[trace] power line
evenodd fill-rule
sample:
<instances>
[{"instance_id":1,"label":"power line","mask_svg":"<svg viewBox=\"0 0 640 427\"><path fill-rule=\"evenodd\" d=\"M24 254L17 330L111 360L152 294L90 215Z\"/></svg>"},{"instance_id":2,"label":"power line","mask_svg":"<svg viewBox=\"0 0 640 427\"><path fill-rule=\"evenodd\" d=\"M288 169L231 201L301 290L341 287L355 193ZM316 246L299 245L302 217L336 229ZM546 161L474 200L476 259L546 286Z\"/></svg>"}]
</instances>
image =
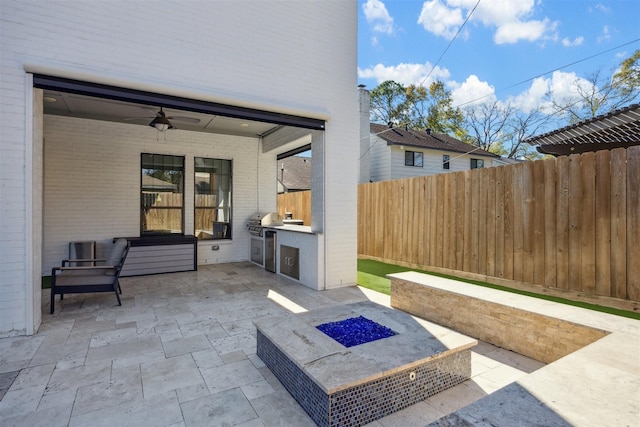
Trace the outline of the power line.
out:
<instances>
[{"instance_id":1,"label":"power line","mask_svg":"<svg viewBox=\"0 0 640 427\"><path fill-rule=\"evenodd\" d=\"M476 4L470 12L463 23L458 29L456 33L445 49L440 56L427 75L422 81L419 86L423 86L426 80L428 79L449 49L460 33L462 29L466 24L469 20L471 16L478 6L482 0L478 0Z\"/></svg>"},{"instance_id":2,"label":"power line","mask_svg":"<svg viewBox=\"0 0 640 427\"><path fill-rule=\"evenodd\" d=\"M454 107L457 108L480 100L493 95L496 93L515 87L525 83L530 82L538 78L546 75L586 61L628 45L638 42L640 38L627 42L609 49L595 54L570 63L564 65L537 75L532 77L499 89L491 93L466 102Z\"/></svg>"}]
</instances>

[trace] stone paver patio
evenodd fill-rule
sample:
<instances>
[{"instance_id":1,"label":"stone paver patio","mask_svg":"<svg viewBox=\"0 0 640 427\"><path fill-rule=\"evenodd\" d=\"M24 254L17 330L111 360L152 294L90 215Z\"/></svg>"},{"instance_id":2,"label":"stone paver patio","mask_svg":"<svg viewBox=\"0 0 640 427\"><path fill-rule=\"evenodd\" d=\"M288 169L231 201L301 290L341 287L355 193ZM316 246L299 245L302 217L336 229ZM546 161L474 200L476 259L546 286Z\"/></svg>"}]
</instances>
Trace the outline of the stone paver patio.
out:
<instances>
[{"instance_id":1,"label":"stone paver patio","mask_svg":"<svg viewBox=\"0 0 640 427\"><path fill-rule=\"evenodd\" d=\"M362 288L354 287L318 292L268 272L249 263L235 263L203 267L193 272L122 278L123 304L120 308L111 294L66 295L64 300L56 303L56 314L48 315L49 291L43 290L43 322L36 336L0 339L0 426L220 426L226 425L255 426L314 426L313 422L256 355L256 334L253 321L264 317L287 316L304 311L369 300L388 306L390 297ZM542 367L542 363L481 342L472 352L472 379L415 405L374 422L370 426L415 426L428 424L497 390Z\"/></svg>"}]
</instances>

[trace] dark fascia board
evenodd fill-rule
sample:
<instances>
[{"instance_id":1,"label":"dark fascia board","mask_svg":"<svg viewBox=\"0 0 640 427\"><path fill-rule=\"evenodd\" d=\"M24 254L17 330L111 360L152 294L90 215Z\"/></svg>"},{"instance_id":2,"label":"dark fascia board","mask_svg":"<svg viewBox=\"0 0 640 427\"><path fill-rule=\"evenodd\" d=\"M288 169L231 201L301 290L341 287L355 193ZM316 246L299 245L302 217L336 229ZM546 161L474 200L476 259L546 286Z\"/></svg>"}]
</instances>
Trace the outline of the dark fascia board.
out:
<instances>
[{"instance_id":1,"label":"dark fascia board","mask_svg":"<svg viewBox=\"0 0 640 427\"><path fill-rule=\"evenodd\" d=\"M36 88L52 90L102 98L111 99L159 107L172 108L220 116L236 118L316 130L325 130L325 121L316 119L267 111L229 105L162 94L82 81L44 75L34 74L33 79L33 84Z\"/></svg>"},{"instance_id":2,"label":"dark fascia board","mask_svg":"<svg viewBox=\"0 0 640 427\"><path fill-rule=\"evenodd\" d=\"M617 142L598 144L600 143L582 144L572 144L540 145L536 147L537 151L543 154L547 154L555 156L562 156L574 154L580 154L588 152L594 152L602 150L611 150L617 148L628 148L635 145L640 145L640 141L634 143L624 142Z\"/></svg>"},{"instance_id":3,"label":"dark fascia board","mask_svg":"<svg viewBox=\"0 0 640 427\"><path fill-rule=\"evenodd\" d=\"M311 144L307 144L305 145L286 152L277 155L277 160L280 160L311 150Z\"/></svg>"}]
</instances>

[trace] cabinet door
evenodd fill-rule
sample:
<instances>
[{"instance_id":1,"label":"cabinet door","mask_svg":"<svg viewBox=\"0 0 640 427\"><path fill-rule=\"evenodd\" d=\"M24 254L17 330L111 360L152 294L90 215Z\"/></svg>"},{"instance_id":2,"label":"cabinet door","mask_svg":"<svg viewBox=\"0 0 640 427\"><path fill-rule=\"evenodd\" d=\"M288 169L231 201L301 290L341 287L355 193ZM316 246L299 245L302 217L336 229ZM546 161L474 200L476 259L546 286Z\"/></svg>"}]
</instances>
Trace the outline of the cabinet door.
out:
<instances>
[{"instance_id":1,"label":"cabinet door","mask_svg":"<svg viewBox=\"0 0 640 427\"><path fill-rule=\"evenodd\" d=\"M263 248L264 244L262 239L251 238L251 260L255 263L260 265L264 265Z\"/></svg>"},{"instance_id":2,"label":"cabinet door","mask_svg":"<svg viewBox=\"0 0 640 427\"><path fill-rule=\"evenodd\" d=\"M280 245L280 273L293 278L299 281L299 248L289 247L291 246Z\"/></svg>"}]
</instances>

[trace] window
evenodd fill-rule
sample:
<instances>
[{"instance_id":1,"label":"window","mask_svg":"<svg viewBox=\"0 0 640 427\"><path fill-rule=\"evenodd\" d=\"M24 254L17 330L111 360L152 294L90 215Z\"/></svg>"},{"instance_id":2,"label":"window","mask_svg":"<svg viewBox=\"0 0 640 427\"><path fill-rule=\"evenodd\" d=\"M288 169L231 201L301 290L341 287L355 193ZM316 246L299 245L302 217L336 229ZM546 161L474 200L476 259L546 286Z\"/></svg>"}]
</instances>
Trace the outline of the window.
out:
<instances>
[{"instance_id":1,"label":"window","mask_svg":"<svg viewBox=\"0 0 640 427\"><path fill-rule=\"evenodd\" d=\"M408 166L423 167L423 153L419 152L407 151L405 151L405 166Z\"/></svg>"},{"instance_id":2,"label":"window","mask_svg":"<svg viewBox=\"0 0 640 427\"><path fill-rule=\"evenodd\" d=\"M448 155L443 155L443 169L449 170L450 168L450 156Z\"/></svg>"},{"instance_id":3,"label":"window","mask_svg":"<svg viewBox=\"0 0 640 427\"><path fill-rule=\"evenodd\" d=\"M141 234L169 233L183 233L184 221L184 157L142 153L141 158Z\"/></svg>"},{"instance_id":4,"label":"window","mask_svg":"<svg viewBox=\"0 0 640 427\"><path fill-rule=\"evenodd\" d=\"M482 168L484 167L484 160L480 159L473 159L472 157L471 162L471 166L470 164L471 169Z\"/></svg>"},{"instance_id":5,"label":"window","mask_svg":"<svg viewBox=\"0 0 640 427\"><path fill-rule=\"evenodd\" d=\"M198 239L209 240L231 239L231 220L232 166L230 160L203 158L196 157L194 172L194 198L195 231Z\"/></svg>"}]
</instances>

